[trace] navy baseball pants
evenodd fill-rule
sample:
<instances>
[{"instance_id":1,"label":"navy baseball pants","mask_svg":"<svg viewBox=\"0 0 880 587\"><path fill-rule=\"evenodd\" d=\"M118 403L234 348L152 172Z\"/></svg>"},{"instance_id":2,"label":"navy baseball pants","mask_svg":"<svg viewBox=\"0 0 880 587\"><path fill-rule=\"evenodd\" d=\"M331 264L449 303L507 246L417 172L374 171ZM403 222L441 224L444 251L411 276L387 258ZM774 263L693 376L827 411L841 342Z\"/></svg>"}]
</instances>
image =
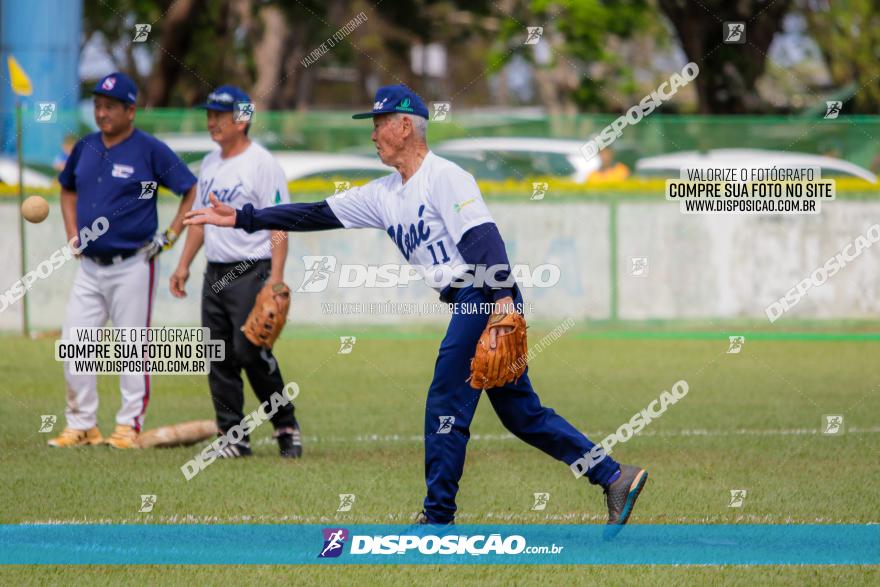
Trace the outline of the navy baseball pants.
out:
<instances>
[{"instance_id":1,"label":"navy baseball pants","mask_svg":"<svg viewBox=\"0 0 880 587\"><path fill-rule=\"evenodd\" d=\"M482 391L471 388L467 380L470 374L470 363L480 336L488 322L488 296L480 289L468 287L452 290L456 305L448 329L440 347L433 378L427 397L425 419L425 455L427 495L424 502L424 510L430 523L445 524L453 521L456 510L455 500L463 470L470 425ZM569 465L589 453L594 443L553 410L542 405L529 380L527 371L517 382L485 391L494 409L506 428L518 438ZM604 484L619 470L619 466L609 455L585 474L593 484ZM521 304L523 299L517 294L516 303Z\"/></svg>"}]
</instances>

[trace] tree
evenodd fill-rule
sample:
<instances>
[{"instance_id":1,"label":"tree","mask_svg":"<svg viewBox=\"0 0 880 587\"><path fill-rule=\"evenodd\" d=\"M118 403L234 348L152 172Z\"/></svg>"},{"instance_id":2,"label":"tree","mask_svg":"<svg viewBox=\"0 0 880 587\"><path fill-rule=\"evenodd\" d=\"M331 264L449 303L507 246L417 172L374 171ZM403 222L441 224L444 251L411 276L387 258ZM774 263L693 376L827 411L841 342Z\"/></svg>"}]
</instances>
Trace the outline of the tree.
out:
<instances>
[{"instance_id":1,"label":"tree","mask_svg":"<svg viewBox=\"0 0 880 587\"><path fill-rule=\"evenodd\" d=\"M138 45L131 43L135 31L133 26L138 23L151 23L160 19L162 7L151 0L120 0L111 4L109 0L85 0L83 9L84 44L97 35L102 38L109 57L118 71L124 71L133 79L139 88L143 88L144 80L135 66L134 48Z\"/></svg>"},{"instance_id":2,"label":"tree","mask_svg":"<svg viewBox=\"0 0 880 587\"><path fill-rule=\"evenodd\" d=\"M205 12L206 0L175 0L161 17L158 44L156 48L154 66L146 86L146 106L167 106L170 100L172 89L180 77L185 57L192 46L193 35L191 31L194 22L198 15ZM202 82L211 85L208 80Z\"/></svg>"},{"instance_id":3,"label":"tree","mask_svg":"<svg viewBox=\"0 0 880 587\"><path fill-rule=\"evenodd\" d=\"M140 89L139 101L146 106L168 106L174 103L189 105L195 99L204 97L219 80L237 76L240 71L238 49L232 42L234 30L241 19L241 9L251 0L226 0L222 2L209 2L205 0L115 0L84 0L84 35L86 42L99 34L115 67L131 76ZM135 52L138 48L147 52L151 63L150 73L143 77L136 66ZM141 43L132 43L136 24L149 23L152 28L146 41Z\"/></svg>"},{"instance_id":4,"label":"tree","mask_svg":"<svg viewBox=\"0 0 880 587\"><path fill-rule=\"evenodd\" d=\"M838 0L832 10L831 2L820 1L800 2L803 13L806 17L811 36L816 40L831 75L832 87L841 88L854 83L857 89L847 110L853 112L876 114L880 108L880 85L876 81L880 75L880 3L876 0Z\"/></svg>"},{"instance_id":5,"label":"tree","mask_svg":"<svg viewBox=\"0 0 880 587\"><path fill-rule=\"evenodd\" d=\"M500 46L490 57L490 64L496 72L515 55L521 56L534 66L538 94L547 111L552 114L572 114L579 109L608 108L608 94L613 94L606 79L599 79L588 73L595 66L601 64L616 70L621 77L626 77L628 68L609 47L610 38L627 39L644 32L651 23L652 12L646 0L623 0L616 2L607 2L600 0L568 0L561 3L555 0L508 0L495 6L504 18L499 35ZM546 43L545 49L538 49L535 44L525 44L526 30L530 25L543 27L541 43Z\"/></svg>"},{"instance_id":6,"label":"tree","mask_svg":"<svg viewBox=\"0 0 880 587\"><path fill-rule=\"evenodd\" d=\"M660 8L672 24L678 35L682 47L688 59L699 66L700 73L694 82L697 91L700 114L739 114L763 109L754 85L765 69L768 49L781 24L782 19L791 6L791 0L739 0L735 2L728 0L658 0ZM723 22L745 22L745 44L725 44Z\"/></svg>"}]
</instances>

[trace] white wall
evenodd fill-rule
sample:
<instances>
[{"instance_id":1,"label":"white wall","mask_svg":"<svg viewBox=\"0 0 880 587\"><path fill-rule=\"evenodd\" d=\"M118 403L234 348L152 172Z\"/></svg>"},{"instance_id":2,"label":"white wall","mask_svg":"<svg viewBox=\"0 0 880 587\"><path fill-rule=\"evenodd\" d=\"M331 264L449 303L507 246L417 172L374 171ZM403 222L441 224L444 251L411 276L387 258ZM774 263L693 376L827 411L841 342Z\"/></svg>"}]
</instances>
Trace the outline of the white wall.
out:
<instances>
[{"instance_id":1,"label":"white wall","mask_svg":"<svg viewBox=\"0 0 880 587\"><path fill-rule=\"evenodd\" d=\"M620 203L618 213L619 316L624 319L677 318L764 318L764 306L778 298L880 218L880 202L829 202L817 216L685 216L671 203ZM601 319L611 316L609 206L603 203L553 203L491 204L513 263L558 264L562 276L556 288L526 290L526 300L535 308L529 318L555 320L567 317ZM880 314L880 249L870 249L823 286L810 292L790 316L802 318L869 318ZM362 230L291 234L291 250L286 270L287 282L296 290L303 279L302 255L336 255L339 264L354 263L382 264L400 262L399 252L384 232ZM436 302L437 294L421 282L397 289L338 289L332 284L322 293L295 293L291 319L295 323L324 323L352 321L352 316L322 315L321 302ZM162 254L155 324L197 324L204 259L200 255L194 264L186 300L172 298L166 286L183 244L179 242L171 252ZM77 263L73 260L30 289L31 323L34 329L59 329ZM0 225L8 228L0 234L0 291L6 291L18 278L19 257L16 204L0 204ZM40 225L27 225L29 268L33 268L64 244L60 211L55 201L49 219ZM357 317L363 323L443 322L443 315L425 316L366 315ZM0 330L17 330L21 326L21 301L0 312ZM630 276L631 257L649 257L648 275ZM176 207L169 201L160 205L161 226L166 226Z\"/></svg>"}]
</instances>

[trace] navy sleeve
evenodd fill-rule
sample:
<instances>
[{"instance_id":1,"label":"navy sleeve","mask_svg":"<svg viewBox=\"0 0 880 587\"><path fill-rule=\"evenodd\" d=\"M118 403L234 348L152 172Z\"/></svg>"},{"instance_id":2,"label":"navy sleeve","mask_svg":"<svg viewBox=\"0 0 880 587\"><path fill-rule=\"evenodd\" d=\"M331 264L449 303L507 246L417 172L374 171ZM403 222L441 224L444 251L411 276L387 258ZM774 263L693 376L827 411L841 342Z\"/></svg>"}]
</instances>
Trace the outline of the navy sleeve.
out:
<instances>
[{"instance_id":1,"label":"navy sleeve","mask_svg":"<svg viewBox=\"0 0 880 587\"><path fill-rule=\"evenodd\" d=\"M82 139L76 143L65 163L64 169L60 173L58 177L58 181L63 188L70 191L76 191L75 170L77 165L83 148L84 140Z\"/></svg>"},{"instance_id":2,"label":"navy sleeve","mask_svg":"<svg viewBox=\"0 0 880 587\"><path fill-rule=\"evenodd\" d=\"M164 143L155 138L155 145L152 162L155 179L162 185L179 195L185 194L196 183L197 179L182 160Z\"/></svg>"},{"instance_id":3,"label":"navy sleeve","mask_svg":"<svg viewBox=\"0 0 880 587\"><path fill-rule=\"evenodd\" d=\"M249 233L261 230L277 230L301 232L306 231L316 231L342 228L344 227L325 200L320 202L283 204L261 209L255 209L252 204L246 204L241 210L237 210L235 228L240 228Z\"/></svg>"},{"instance_id":4,"label":"navy sleeve","mask_svg":"<svg viewBox=\"0 0 880 587\"><path fill-rule=\"evenodd\" d=\"M487 268L500 267L492 273L487 274L487 283L491 277L494 284L484 283L482 287L485 292L492 297L493 301L509 296L513 297L517 287L515 280L510 271L511 267L507 255L505 246L497 227L493 222L487 222L473 227L465 232L457 245L458 250L467 264L474 267L483 266Z\"/></svg>"}]
</instances>

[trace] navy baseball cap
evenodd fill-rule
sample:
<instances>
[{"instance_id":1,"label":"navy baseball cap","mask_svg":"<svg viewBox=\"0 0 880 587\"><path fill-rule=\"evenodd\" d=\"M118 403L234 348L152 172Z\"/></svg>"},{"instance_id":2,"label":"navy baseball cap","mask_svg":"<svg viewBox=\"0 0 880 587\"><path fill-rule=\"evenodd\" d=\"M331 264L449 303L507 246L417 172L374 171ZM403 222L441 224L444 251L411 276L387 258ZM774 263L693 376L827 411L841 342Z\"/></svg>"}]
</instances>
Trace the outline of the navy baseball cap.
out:
<instances>
[{"instance_id":1,"label":"navy baseball cap","mask_svg":"<svg viewBox=\"0 0 880 587\"><path fill-rule=\"evenodd\" d=\"M241 89L232 85L224 85L218 87L209 94L205 103L198 106L200 108L223 112L234 112L236 103L251 103L250 97Z\"/></svg>"},{"instance_id":2,"label":"navy baseball cap","mask_svg":"<svg viewBox=\"0 0 880 587\"><path fill-rule=\"evenodd\" d=\"M126 74L119 72L115 72L106 76L99 81L93 89L92 94L102 95L116 99L127 104L135 104L137 95L137 88L132 80Z\"/></svg>"},{"instance_id":3,"label":"navy baseball cap","mask_svg":"<svg viewBox=\"0 0 880 587\"><path fill-rule=\"evenodd\" d=\"M385 86L378 89L375 95L375 101L371 112L355 114L351 118L358 119L371 118L379 114L398 113L412 114L427 119L428 111L420 97L407 86L401 85Z\"/></svg>"}]
</instances>

